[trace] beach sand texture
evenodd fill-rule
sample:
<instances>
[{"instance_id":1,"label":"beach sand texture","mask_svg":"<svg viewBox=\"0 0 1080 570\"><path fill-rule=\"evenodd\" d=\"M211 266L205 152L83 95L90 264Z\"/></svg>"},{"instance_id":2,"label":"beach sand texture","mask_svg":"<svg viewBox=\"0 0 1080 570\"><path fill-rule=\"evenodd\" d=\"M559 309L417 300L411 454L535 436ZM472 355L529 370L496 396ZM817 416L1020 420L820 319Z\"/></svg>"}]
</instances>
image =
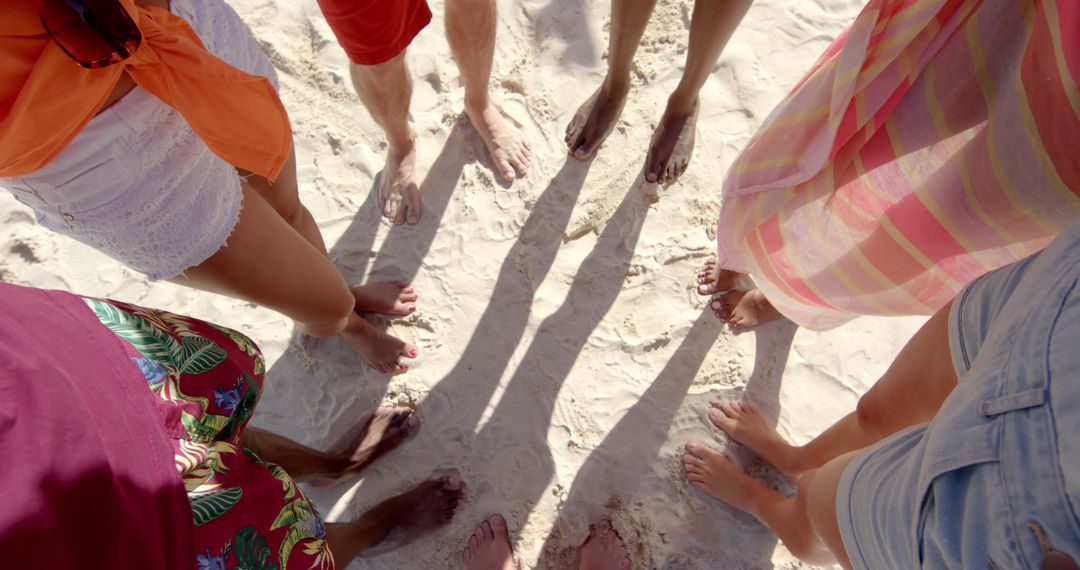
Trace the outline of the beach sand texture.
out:
<instances>
[{"instance_id":1,"label":"beach sand texture","mask_svg":"<svg viewBox=\"0 0 1080 570\"><path fill-rule=\"evenodd\" d=\"M433 1L434 21L414 42L407 57L416 81L411 113L418 137L425 218L417 227L392 227L381 221L371 188L386 155L382 134L353 94L344 56L313 0L231 0L279 70L283 97L295 130L302 198L317 219L336 263L353 282L368 278L411 280L421 293L419 312L391 324L392 332L418 345L421 354L408 374L390 379L371 370L339 339L317 340L299 335L290 319L247 303L145 279L101 254L36 225L32 213L3 192L0 278L11 282L105 296L191 315L237 328L258 340L269 360L268 383L253 423L312 445L327 446L362 413L381 402L416 401L424 422L419 436L372 467L361 480L310 494L330 521L345 519L421 480L437 467L460 467L471 497L449 528L396 552L354 563L349 568L426 569L456 564L463 543L480 519L498 511L506 517L522 568L574 568L574 550L600 516L610 516L626 541L637 568L694 569L800 567L769 531L757 522L688 486L681 474L681 448L690 436L726 446L747 469L778 485L778 474L707 424L709 404L745 396L795 442L805 442L851 409L923 319L864 318L828 333L814 333L780 322L740 336L725 330L695 292L694 274L711 254L723 172L774 106L862 6L859 0L757 0L702 91L698 143L689 171L670 188L644 187L641 169L652 130L683 70L692 0L660 0L637 55L630 98L614 131L592 161L568 160L562 138L566 123L604 77L610 3L592 0L500 0L492 94L533 143L533 166L527 178L505 185L493 172L483 144L463 114L463 91L443 31L443 1Z\"/></svg>"}]
</instances>

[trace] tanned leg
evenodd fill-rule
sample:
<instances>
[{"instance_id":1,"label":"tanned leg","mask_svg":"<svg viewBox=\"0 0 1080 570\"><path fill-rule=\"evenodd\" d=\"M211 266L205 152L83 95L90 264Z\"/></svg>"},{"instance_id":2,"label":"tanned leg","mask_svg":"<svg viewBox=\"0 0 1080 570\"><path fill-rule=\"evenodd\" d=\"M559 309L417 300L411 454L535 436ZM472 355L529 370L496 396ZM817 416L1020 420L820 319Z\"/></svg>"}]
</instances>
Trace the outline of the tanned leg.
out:
<instances>
[{"instance_id":1,"label":"tanned leg","mask_svg":"<svg viewBox=\"0 0 1080 570\"><path fill-rule=\"evenodd\" d=\"M630 86L630 72L633 59L655 4L656 0L621 0L612 4L607 75L599 88L578 110L566 130L565 140L571 153L575 158L583 160L591 156L613 129L624 105Z\"/></svg>"},{"instance_id":2,"label":"tanned leg","mask_svg":"<svg viewBox=\"0 0 1080 570\"><path fill-rule=\"evenodd\" d=\"M445 474L437 474L412 490L385 501L368 510L357 520L347 523L326 524L327 540L338 568L344 568L358 556L371 556L401 547L434 532L450 523L465 494L465 487L456 471Z\"/></svg>"},{"instance_id":3,"label":"tanned leg","mask_svg":"<svg viewBox=\"0 0 1080 570\"><path fill-rule=\"evenodd\" d=\"M751 0L696 0L692 17L686 64L681 81L668 100L667 106L652 139L646 161L645 174L646 181L664 184L672 182L684 172L690 160L695 142L696 121L699 111L699 92L711 73L720 55L734 31L750 7Z\"/></svg>"},{"instance_id":4,"label":"tanned leg","mask_svg":"<svg viewBox=\"0 0 1080 570\"><path fill-rule=\"evenodd\" d=\"M342 334L371 366L388 373L399 373L408 368L399 360L416 356L415 348L379 330L355 313L356 298L338 271L324 254L298 233L256 192L246 182L243 186L243 209L227 245L204 262L171 280L180 284L247 300L278 311L295 320L304 332L313 336L326 337Z\"/></svg>"},{"instance_id":5,"label":"tanned leg","mask_svg":"<svg viewBox=\"0 0 1080 570\"><path fill-rule=\"evenodd\" d=\"M327 255L326 247L320 231L312 215L300 201L294 149L276 179L272 182L264 177L239 169L240 175L246 179L248 185L260 195L288 224L317 250ZM409 284L398 281L375 281L359 285L350 287L356 300L356 311L363 313L373 313L396 316L408 315L416 310L417 293Z\"/></svg>"},{"instance_id":6,"label":"tanned leg","mask_svg":"<svg viewBox=\"0 0 1080 570\"><path fill-rule=\"evenodd\" d=\"M496 31L496 0L447 0L446 5L446 25L448 41L463 78L465 89L465 112L485 143L496 168L505 180L509 181L526 175L531 161L530 146L520 131L489 98L489 83L492 69Z\"/></svg>"},{"instance_id":7,"label":"tanned leg","mask_svg":"<svg viewBox=\"0 0 1080 570\"><path fill-rule=\"evenodd\" d=\"M748 403L729 403L710 411L710 419L736 441L752 449L764 459L789 475L798 475L811 469L822 467L831 460L847 452L861 449L905 428L931 421L944 401L957 385L957 378L951 358L948 336L948 318L951 301L927 321L907 343L882 377L859 401L856 411L847 415L804 446L793 446L784 441L758 414Z\"/></svg>"},{"instance_id":8,"label":"tanned leg","mask_svg":"<svg viewBox=\"0 0 1080 570\"><path fill-rule=\"evenodd\" d=\"M419 418L412 406L380 407L362 418L327 451L319 451L272 432L253 427L246 427L240 438L240 445L265 460L279 465L297 481L323 485L335 483L359 473L377 459L395 449L419 431Z\"/></svg>"},{"instance_id":9,"label":"tanned leg","mask_svg":"<svg viewBox=\"0 0 1080 570\"><path fill-rule=\"evenodd\" d=\"M836 458L820 469L808 471L799 481L796 496L789 498L751 478L738 469L727 457L699 442L693 441L688 444L683 466L691 484L713 497L754 516L774 531L789 550L802 561L815 565L839 564L850 569L850 563L844 550L836 514L837 487L844 469L855 455L855 451Z\"/></svg>"},{"instance_id":10,"label":"tanned leg","mask_svg":"<svg viewBox=\"0 0 1080 570\"><path fill-rule=\"evenodd\" d=\"M397 225L418 223L422 217L421 200L415 172L416 155L415 134L409 123L409 108L412 92L412 80L407 67L404 50L393 58L377 65L366 65L350 64L350 71L353 83L359 97L374 119L384 131L389 145L389 152L376 189L379 204L383 215Z\"/></svg>"}]
</instances>

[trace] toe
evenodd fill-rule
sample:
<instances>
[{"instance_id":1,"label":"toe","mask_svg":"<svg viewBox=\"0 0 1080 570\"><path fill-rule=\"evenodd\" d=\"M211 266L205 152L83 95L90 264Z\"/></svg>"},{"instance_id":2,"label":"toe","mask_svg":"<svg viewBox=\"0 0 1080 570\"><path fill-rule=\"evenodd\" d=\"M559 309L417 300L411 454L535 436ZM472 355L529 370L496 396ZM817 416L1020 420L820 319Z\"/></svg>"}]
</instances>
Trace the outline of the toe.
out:
<instances>
[{"instance_id":1,"label":"toe","mask_svg":"<svg viewBox=\"0 0 1080 570\"><path fill-rule=\"evenodd\" d=\"M399 207L399 203L393 200L385 202L382 209L383 216L387 219L393 222L397 218Z\"/></svg>"},{"instance_id":2,"label":"toe","mask_svg":"<svg viewBox=\"0 0 1080 570\"><path fill-rule=\"evenodd\" d=\"M717 427L726 430L728 426L728 419L720 409L713 408L708 411L708 416L711 422Z\"/></svg>"},{"instance_id":3,"label":"toe","mask_svg":"<svg viewBox=\"0 0 1080 570\"><path fill-rule=\"evenodd\" d=\"M501 536L506 534L508 529L506 519L500 514L494 514L486 520L490 524L495 536Z\"/></svg>"},{"instance_id":4,"label":"toe","mask_svg":"<svg viewBox=\"0 0 1080 570\"><path fill-rule=\"evenodd\" d=\"M741 415L741 411L740 403L736 401L732 401L728 402L724 402L719 409L723 412L724 416L720 416L722 419L726 419L725 417L735 418Z\"/></svg>"},{"instance_id":5,"label":"toe","mask_svg":"<svg viewBox=\"0 0 1080 570\"><path fill-rule=\"evenodd\" d=\"M468 545L462 552L461 558L463 563L467 564L471 561L472 557L472 553Z\"/></svg>"},{"instance_id":6,"label":"toe","mask_svg":"<svg viewBox=\"0 0 1080 570\"><path fill-rule=\"evenodd\" d=\"M511 162L512 168L515 173L516 177L524 177L528 170L527 162L523 160L520 156L516 156Z\"/></svg>"},{"instance_id":7,"label":"toe","mask_svg":"<svg viewBox=\"0 0 1080 570\"><path fill-rule=\"evenodd\" d=\"M687 457L688 460L697 460L701 458L707 446L696 440L691 440L685 445L689 455Z\"/></svg>"},{"instance_id":8,"label":"toe","mask_svg":"<svg viewBox=\"0 0 1080 570\"><path fill-rule=\"evenodd\" d=\"M605 518L600 520L595 526L594 533L596 536L603 537L609 533L611 529L611 521Z\"/></svg>"},{"instance_id":9,"label":"toe","mask_svg":"<svg viewBox=\"0 0 1080 570\"><path fill-rule=\"evenodd\" d=\"M489 542L494 539L494 533L492 528L489 522L485 520L481 524L481 529L482 534L481 539Z\"/></svg>"},{"instance_id":10,"label":"toe","mask_svg":"<svg viewBox=\"0 0 1080 570\"><path fill-rule=\"evenodd\" d=\"M498 161L498 168L504 180L509 181L513 181L516 176L514 168L509 160L504 158Z\"/></svg>"},{"instance_id":11,"label":"toe","mask_svg":"<svg viewBox=\"0 0 1080 570\"><path fill-rule=\"evenodd\" d=\"M480 542L479 534L480 530L479 529L470 537L468 549L472 551L478 551L479 546Z\"/></svg>"}]
</instances>

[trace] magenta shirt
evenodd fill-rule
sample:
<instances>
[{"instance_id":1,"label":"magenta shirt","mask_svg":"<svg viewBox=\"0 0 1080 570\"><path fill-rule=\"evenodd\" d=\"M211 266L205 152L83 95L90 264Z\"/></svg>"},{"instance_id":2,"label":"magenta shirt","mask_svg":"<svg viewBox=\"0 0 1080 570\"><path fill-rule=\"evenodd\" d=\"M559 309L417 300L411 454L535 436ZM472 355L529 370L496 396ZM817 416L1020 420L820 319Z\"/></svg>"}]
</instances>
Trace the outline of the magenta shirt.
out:
<instances>
[{"instance_id":1,"label":"magenta shirt","mask_svg":"<svg viewBox=\"0 0 1080 570\"><path fill-rule=\"evenodd\" d=\"M120 341L100 322L79 298L68 293L27 288L0 282L0 415L0 564L5 568L142 568L165 569L194 568L191 508L173 461L173 448L165 435L154 397Z\"/></svg>"}]
</instances>

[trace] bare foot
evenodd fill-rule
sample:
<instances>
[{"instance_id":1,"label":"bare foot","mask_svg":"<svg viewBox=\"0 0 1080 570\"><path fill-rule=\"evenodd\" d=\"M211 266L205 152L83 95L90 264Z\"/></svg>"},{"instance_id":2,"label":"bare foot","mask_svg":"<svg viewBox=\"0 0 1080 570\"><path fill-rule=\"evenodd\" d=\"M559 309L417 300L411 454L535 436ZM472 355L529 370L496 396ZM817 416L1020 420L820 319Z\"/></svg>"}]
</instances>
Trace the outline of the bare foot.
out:
<instances>
[{"instance_id":1,"label":"bare foot","mask_svg":"<svg viewBox=\"0 0 1080 570\"><path fill-rule=\"evenodd\" d=\"M500 514L494 514L479 525L469 539L462 553L462 562L465 570L514 570L514 565L512 549L509 539L506 521Z\"/></svg>"},{"instance_id":2,"label":"bare foot","mask_svg":"<svg viewBox=\"0 0 1080 570\"><path fill-rule=\"evenodd\" d=\"M335 484L358 473L381 457L411 438L419 431L420 421L414 406L397 406L393 407L381 407L365 417L339 438L326 453L332 458L325 473L312 477L312 482L317 486L327 486Z\"/></svg>"},{"instance_id":3,"label":"bare foot","mask_svg":"<svg viewBox=\"0 0 1080 570\"><path fill-rule=\"evenodd\" d=\"M465 486L456 470L451 470L442 473L438 473L412 490L382 502L366 512L353 524L367 532L369 539L360 556L364 557L380 554L401 547L443 527L450 523L458 507L464 499Z\"/></svg>"},{"instance_id":4,"label":"bare foot","mask_svg":"<svg viewBox=\"0 0 1080 570\"><path fill-rule=\"evenodd\" d=\"M610 87L607 79L598 89L578 110L566 130L564 140L568 145L570 153L579 160L584 160L591 156L607 137L614 127L625 103L629 90L629 85L618 87Z\"/></svg>"},{"instance_id":5,"label":"bare foot","mask_svg":"<svg viewBox=\"0 0 1080 570\"><path fill-rule=\"evenodd\" d=\"M751 404L744 402L725 402L718 408L711 408L708 413L710 421L737 442L746 446L777 468L789 476L796 476L805 471L796 460L798 448L787 443L765 420Z\"/></svg>"},{"instance_id":6,"label":"bare foot","mask_svg":"<svg viewBox=\"0 0 1080 570\"><path fill-rule=\"evenodd\" d=\"M409 283L398 281L377 281L353 286L351 290L356 300L356 311L362 313L372 313L396 316L402 316L415 312L418 295Z\"/></svg>"},{"instance_id":7,"label":"bare foot","mask_svg":"<svg viewBox=\"0 0 1080 570\"><path fill-rule=\"evenodd\" d=\"M741 274L737 272L721 268L715 259L709 259L703 265L697 276L698 288L698 293L703 296L710 296L718 293L725 292L734 288L736 280Z\"/></svg>"},{"instance_id":8,"label":"bare foot","mask_svg":"<svg viewBox=\"0 0 1080 570\"><path fill-rule=\"evenodd\" d=\"M670 102L654 133L646 160L645 177L648 182L663 184L674 182L686 169L691 158L695 143L699 104L696 99L688 110L674 110Z\"/></svg>"},{"instance_id":9,"label":"bare foot","mask_svg":"<svg viewBox=\"0 0 1080 570\"><path fill-rule=\"evenodd\" d=\"M770 303L760 289L753 289L748 291L732 290L713 299L710 305L717 317L735 327L744 328L754 327L784 318L782 314Z\"/></svg>"},{"instance_id":10,"label":"bare foot","mask_svg":"<svg viewBox=\"0 0 1080 570\"><path fill-rule=\"evenodd\" d=\"M684 469L691 484L713 497L750 514L761 520L762 507L768 503L782 501L783 497L779 492L768 488L751 478L733 465L727 457L698 441L692 440L687 443L687 451L683 459Z\"/></svg>"},{"instance_id":11,"label":"bare foot","mask_svg":"<svg viewBox=\"0 0 1080 570\"><path fill-rule=\"evenodd\" d=\"M511 122L494 103L489 100L484 108L472 109L467 104L465 110L473 125L485 143L497 169L505 180L509 181L526 176L531 160L531 146L524 138L519 128Z\"/></svg>"},{"instance_id":12,"label":"bare foot","mask_svg":"<svg viewBox=\"0 0 1080 570\"><path fill-rule=\"evenodd\" d=\"M378 199L378 204L383 216L397 225L409 224L414 225L420 221L422 213L420 193L415 177L416 148L413 140L407 149L389 149L384 168L380 174L376 190Z\"/></svg>"},{"instance_id":13,"label":"bare foot","mask_svg":"<svg viewBox=\"0 0 1080 570\"><path fill-rule=\"evenodd\" d=\"M590 526L590 534L587 540L579 549L579 570L629 570L633 567L625 545L618 532L613 528L610 520L603 519L596 524Z\"/></svg>"},{"instance_id":14,"label":"bare foot","mask_svg":"<svg viewBox=\"0 0 1080 570\"><path fill-rule=\"evenodd\" d=\"M387 374L398 374L406 372L409 368L408 363L401 362L403 358L415 358L419 352L415 347L382 331L355 313L350 316L348 324L342 334L346 341L356 349L364 360L373 368Z\"/></svg>"}]
</instances>

